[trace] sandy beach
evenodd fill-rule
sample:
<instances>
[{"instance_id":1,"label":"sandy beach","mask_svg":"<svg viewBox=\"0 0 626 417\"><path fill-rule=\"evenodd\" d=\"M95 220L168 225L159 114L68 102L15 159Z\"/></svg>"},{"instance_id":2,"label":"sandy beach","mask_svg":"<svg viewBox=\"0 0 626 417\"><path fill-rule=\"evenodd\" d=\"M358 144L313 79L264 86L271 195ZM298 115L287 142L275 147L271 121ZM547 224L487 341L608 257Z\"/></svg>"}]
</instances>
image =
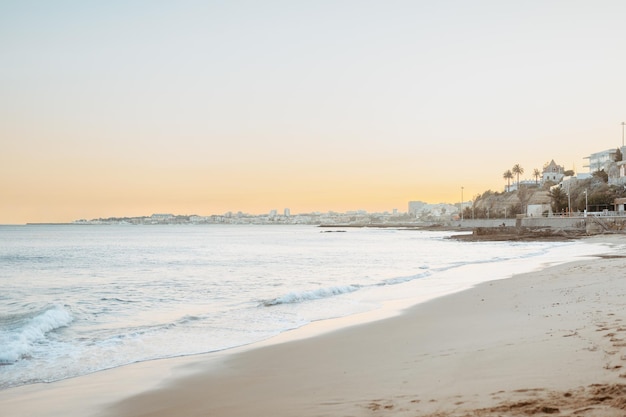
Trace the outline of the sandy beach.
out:
<instances>
[{"instance_id":1,"label":"sandy beach","mask_svg":"<svg viewBox=\"0 0 626 417\"><path fill-rule=\"evenodd\" d=\"M314 324L256 346L207 355L142 363L49 384L38 384L0 391L0 408L5 416L218 416L501 416L505 415L618 416L626 415L626 330L626 258L615 254L556 266L504 280L488 282L471 289L415 306L394 317L346 327L348 319ZM600 236L595 241L624 244L623 236ZM333 324L337 330L324 331Z\"/></svg>"}]
</instances>

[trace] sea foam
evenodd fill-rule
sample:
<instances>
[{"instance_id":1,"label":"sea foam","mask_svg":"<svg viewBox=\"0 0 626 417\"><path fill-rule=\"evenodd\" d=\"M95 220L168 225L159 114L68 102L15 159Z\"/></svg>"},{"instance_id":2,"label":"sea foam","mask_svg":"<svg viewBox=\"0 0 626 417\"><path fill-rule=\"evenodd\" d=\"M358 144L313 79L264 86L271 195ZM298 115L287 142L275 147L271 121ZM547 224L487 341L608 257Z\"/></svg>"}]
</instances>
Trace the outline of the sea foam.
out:
<instances>
[{"instance_id":1,"label":"sea foam","mask_svg":"<svg viewBox=\"0 0 626 417\"><path fill-rule=\"evenodd\" d=\"M354 285L347 285L343 286L338 286L298 292L291 292L283 296L269 300L263 301L262 305L269 306L273 306L283 304L293 304L308 301L331 297L352 292L359 290L360 286Z\"/></svg>"},{"instance_id":2,"label":"sea foam","mask_svg":"<svg viewBox=\"0 0 626 417\"><path fill-rule=\"evenodd\" d=\"M71 313L62 306L53 306L35 313L7 317L2 321L2 325L0 329L0 345L2 348L0 351L0 364L8 364L16 362L23 358L28 357L35 343L40 343L45 340L48 333L56 329L67 326L74 320Z\"/></svg>"}]
</instances>

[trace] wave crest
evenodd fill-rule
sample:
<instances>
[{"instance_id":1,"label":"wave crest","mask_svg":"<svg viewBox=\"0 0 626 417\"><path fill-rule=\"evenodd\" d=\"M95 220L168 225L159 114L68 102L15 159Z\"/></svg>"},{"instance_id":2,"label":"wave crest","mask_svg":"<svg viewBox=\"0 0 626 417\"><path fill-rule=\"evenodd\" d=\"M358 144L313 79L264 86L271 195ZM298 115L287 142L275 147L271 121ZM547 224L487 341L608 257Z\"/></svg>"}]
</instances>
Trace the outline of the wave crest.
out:
<instances>
[{"instance_id":1,"label":"wave crest","mask_svg":"<svg viewBox=\"0 0 626 417\"><path fill-rule=\"evenodd\" d=\"M68 326L74 320L69 311L61 306L55 306L41 311L34 314L12 317L9 321L10 326L4 329L0 329L0 346L2 346L2 351L0 351L0 364L8 364L16 362L21 359L28 356L34 344L40 342L46 338L46 334L56 329Z\"/></svg>"},{"instance_id":2,"label":"wave crest","mask_svg":"<svg viewBox=\"0 0 626 417\"><path fill-rule=\"evenodd\" d=\"M361 286L355 285L348 285L344 286L338 286L313 290L297 292L291 292L283 296L269 300L266 300L261 303L265 306L273 306L283 304L293 304L330 297L353 292L359 290Z\"/></svg>"}]
</instances>

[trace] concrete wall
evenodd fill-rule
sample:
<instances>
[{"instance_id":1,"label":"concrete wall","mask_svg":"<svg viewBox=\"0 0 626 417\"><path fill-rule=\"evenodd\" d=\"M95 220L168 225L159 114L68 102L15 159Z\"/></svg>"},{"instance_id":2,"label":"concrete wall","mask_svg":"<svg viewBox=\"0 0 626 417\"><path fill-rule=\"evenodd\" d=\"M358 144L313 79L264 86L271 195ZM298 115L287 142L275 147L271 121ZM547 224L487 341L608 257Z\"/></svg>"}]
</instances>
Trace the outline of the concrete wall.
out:
<instances>
[{"instance_id":1,"label":"concrete wall","mask_svg":"<svg viewBox=\"0 0 626 417\"><path fill-rule=\"evenodd\" d=\"M626 217L613 216L589 217L521 217L517 219L485 219L467 220L450 222L447 226L471 229L478 228L497 228L502 226L513 227L536 228L550 228L560 230L569 230L588 231L597 230L597 232L608 231L621 231L626 230Z\"/></svg>"},{"instance_id":2,"label":"concrete wall","mask_svg":"<svg viewBox=\"0 0 626 417\"><path fill-rule=\"evenodd\" d=\"M521 226L531 228L544 228L548 227L563 230L570 230L585 229L585 219L580 217L524 217L521 221Z\"/></svg>"},{"instance_id":3,"label":"concrete wall","mask_svg":"<svg viewBox=\"0 0 626 417\"><path fill-rule=\"evenodd\" d=\"M451 227L468 228L475 228L482 227L484 228L505 226L510 227L545 228L552 228L564 230L570 230L585 229L585 219L581 217L523 217L519 219L481 219L457 221L449 223Z\"/></svg>"},{"instance_id":4,"label":"concrete wall","mask_svg":"<svg viewBox=\"0 0 626 417\"><path fill-rule=\"evenodd\" d=\"M492 227L498 227L504 224L505 226L512 227L516 227L516 219L478 219L473 220L471 219L467 219L455 221L450 223L450 226L454 227L455 226L462 228Z\"/></svg>"}]
</instances>

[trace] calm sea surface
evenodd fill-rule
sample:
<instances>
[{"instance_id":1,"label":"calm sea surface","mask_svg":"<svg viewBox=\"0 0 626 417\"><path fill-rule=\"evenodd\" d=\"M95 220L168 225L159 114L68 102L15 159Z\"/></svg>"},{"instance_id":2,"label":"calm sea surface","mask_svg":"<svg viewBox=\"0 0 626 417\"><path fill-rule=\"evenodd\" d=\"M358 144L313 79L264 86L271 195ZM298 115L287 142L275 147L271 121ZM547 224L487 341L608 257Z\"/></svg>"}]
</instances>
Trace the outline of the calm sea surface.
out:
<instances>
[{"instance_id":1,"label":"calm sea surface","mask_svg":"<svg viewBox=\"0 0 626 417\"><path fill-rule=\"evenodd\" d=\"M447 239L450 233L383 229L344 229L342 233L310 226L138 226L34 225L30 226L0 226L0 389L37 382L58 380L139 361L215 351L258 341L314 321L358 313L379 308L387 301L410 298L424 300L470 287L480 282L505 277L583 256L607 251L608 247L582 242L491 242L469 243Z\"/></svg>"}]
</instances>

